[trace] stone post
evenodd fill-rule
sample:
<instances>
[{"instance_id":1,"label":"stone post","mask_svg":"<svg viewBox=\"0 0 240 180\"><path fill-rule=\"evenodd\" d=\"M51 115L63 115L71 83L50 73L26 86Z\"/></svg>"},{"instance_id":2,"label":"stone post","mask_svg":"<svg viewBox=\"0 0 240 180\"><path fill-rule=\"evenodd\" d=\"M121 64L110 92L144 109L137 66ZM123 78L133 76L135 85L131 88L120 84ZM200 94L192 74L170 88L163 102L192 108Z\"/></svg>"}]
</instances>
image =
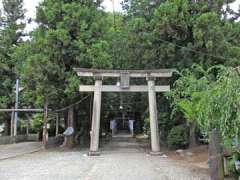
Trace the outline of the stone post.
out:
<instances>
[{"instance_id":1,"label":"stone post","mask_svg":"<svg viewBox=\"0 0 240 180\"><path fill-rule=\"evenodd\" d=\"M209 156L210 170L210 174L211 180L224 180L224 165L222 151L220 135L218 130L214 129L214 131L213 129L210 136L209 151Z\"/></svg>"},{"instance_id":2,"label":"stone post","mask_svg":"<svg viewBox=\"0 0 240 180\"><path fill-rule=\"evenodd\" d=\"M100 77L96 77L95 80L94 97L93 103L92 120L92 126L90 134L91 138L90 146L90 150L89 155L92 156L100 155L99 148L99 143L100 125L101 105L101 98L102 94L101 90L102 86L102 80Z\"/></svg>"},{"instance_id":3,"label":"stone post","mask_svg":"<svg viewBox=\"0 0 240 180\"><path fill-rule=\"evenodd\" d=\"M156 100L155 84L155 80L152 78L150 77L147 79L148 83L148 87L149 105L150 122L151 138L151 151L152 149L151 155L160 155L160 145L158 123L157 105Z\"/></svg>"},{"instance_id":4,"label":"stone post","mask_svg":"<svg viewBox=\"0 0 240 180\"><path fill-rule=\"evenodd\" d=\"M11 114L11 137L15 136L14 135L14 111L12 111Z\"/></svg>"},{"instance_id":5,"label":"stone post","mask_svg":"<svg viewBox=\"0 0 240 180\"><path fill-rule=\"evenodd\" d=\"M26 114L27 119L26 124L26 132L27 138L29 136L29 132L30 122L30 118L29 114Z\"/></svg>"}]
</instances>

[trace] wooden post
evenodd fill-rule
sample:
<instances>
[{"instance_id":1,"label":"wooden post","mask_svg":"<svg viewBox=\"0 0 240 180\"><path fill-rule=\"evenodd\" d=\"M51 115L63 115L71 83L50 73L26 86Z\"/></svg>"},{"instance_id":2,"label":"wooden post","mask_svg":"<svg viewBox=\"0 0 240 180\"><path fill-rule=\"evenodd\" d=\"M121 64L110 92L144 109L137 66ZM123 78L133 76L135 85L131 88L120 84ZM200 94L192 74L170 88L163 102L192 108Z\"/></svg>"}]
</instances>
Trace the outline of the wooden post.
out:
<instances>
[{"instance_id":1,"label":"wooden post","mask_svg":"<svg viewBox=\"0 0 240 180\"><path fill-rule=\"evenodd\" d=\"M221 143L220 135L218 130L214 129L214 131L213 129L210 136L209 153L210 171L211 180L224 180L224 167Z\"/></svg>"},{"instance_id":2,"label":"wooden post","mask_svg":"<svg viewBox=\"0 0 240 180\"><path fill-rule=\"evenodd\" d=\"M47 148L48 136L47 124L48 122L48 100L46 100L44 104L44 111L43 126L43 138L42 136L43 148L45 149Z\"/></svg>"}]
</instances>

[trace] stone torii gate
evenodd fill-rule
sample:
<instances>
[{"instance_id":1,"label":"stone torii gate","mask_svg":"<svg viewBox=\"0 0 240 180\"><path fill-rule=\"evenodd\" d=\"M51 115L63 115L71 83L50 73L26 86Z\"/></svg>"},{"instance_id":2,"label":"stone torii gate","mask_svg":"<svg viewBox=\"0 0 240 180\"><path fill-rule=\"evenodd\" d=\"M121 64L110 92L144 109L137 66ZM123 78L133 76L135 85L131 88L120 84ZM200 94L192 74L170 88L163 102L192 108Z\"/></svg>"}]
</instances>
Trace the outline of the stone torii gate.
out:
<instances>
[{"instance_id":1,"label":"stone torii gate","mask_svg":"<svg viewBox=\"0 0 240 180\"><path fill-rule=\"evenodd\" d=\"M174 69L145 70L104 70L92 69L76 68L75 70L80 77L93 77L95 81L95 85L80 85L79 90L81 92L94 92L93 109L92 115L91 138L89 155L100 155L99 148L100 119L101 111L101 102L102 92L148 92L149 102L150 125L151 135L151 155L157 155L161 154L160 149L160 143L158 125L157 105L156 100L156 92L163 92L170 91L170 85L164 86L155 86L155 78L168 78L173 76ZM102 85L103 77L119 78L121 82L117 85ZM147 85L130 85L130 78L146 78L147 82Z\"/></svg>"}]
</instances>

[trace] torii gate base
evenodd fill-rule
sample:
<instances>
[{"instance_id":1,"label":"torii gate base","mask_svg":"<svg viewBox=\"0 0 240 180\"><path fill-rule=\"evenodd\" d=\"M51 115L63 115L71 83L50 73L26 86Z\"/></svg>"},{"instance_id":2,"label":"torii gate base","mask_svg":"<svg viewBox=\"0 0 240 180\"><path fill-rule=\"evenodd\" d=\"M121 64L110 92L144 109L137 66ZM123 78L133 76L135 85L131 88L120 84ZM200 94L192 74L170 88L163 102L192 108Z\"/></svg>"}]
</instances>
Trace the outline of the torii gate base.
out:
<instances>
[{"instance_id":1,"label":"torii gate base","mask_svg":"<svg viewBox=\"0 0 240 180\"><path fill-rule=\"evenodd\" d=\"M149 100L150 127L151 133L151 155L161 155L160 146L159 132L158 125L158 119L156 97L156 92L163 92L171 90L169 86L155 86L155 78L160 77L171 77L174 70L172 69L166 70L168 69L162 70L140 70L142 71L134 70L103 70L87 69L83 69L79 68L74 70L78 73L78 76L89 77L95 77L95 86L80 86L80 92L90 92L94 91L93 109L92 116L92 125L90 134L91 138L89 156L95 156L100 155L99 148L100 119L101 111L101 100L102 92L148 92ZM120 87L118 86L113 86L107 85L103 86L102 83L103 77L121 77L121 83ZM145 78L148 82L148 86L131 86L127 83L131 82L129 80L130 76L131 77Z\"/></svg>"}]
</instances>

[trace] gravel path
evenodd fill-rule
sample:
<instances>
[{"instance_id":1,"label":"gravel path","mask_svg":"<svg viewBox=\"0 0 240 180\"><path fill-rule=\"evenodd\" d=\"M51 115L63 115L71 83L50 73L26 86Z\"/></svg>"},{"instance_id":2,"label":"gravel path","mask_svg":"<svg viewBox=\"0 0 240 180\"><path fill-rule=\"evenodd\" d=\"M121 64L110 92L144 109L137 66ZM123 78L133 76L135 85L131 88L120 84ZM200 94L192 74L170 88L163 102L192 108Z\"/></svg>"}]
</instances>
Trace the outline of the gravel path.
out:
<instances>
[{"instance_id":1,"label":"gravel path","mask_svg":"<svg viewBox=\"0 0 240 180\"><path fill-rule=\"evenodd\" d=\"M86 155L86 151L75 149L71 151L63 151L57 150L36 152L36 153L5 160L0 160L0 179L3 180L207 180L211 179L205 174L199 171L188 165L173 161L169 159L155 156L150 156L144 152L137 149L131 148L132 149L113 150L115 151L108 150L104 151L102 155L98 157L89 157Z\"/></svg>"}]
</instances>

